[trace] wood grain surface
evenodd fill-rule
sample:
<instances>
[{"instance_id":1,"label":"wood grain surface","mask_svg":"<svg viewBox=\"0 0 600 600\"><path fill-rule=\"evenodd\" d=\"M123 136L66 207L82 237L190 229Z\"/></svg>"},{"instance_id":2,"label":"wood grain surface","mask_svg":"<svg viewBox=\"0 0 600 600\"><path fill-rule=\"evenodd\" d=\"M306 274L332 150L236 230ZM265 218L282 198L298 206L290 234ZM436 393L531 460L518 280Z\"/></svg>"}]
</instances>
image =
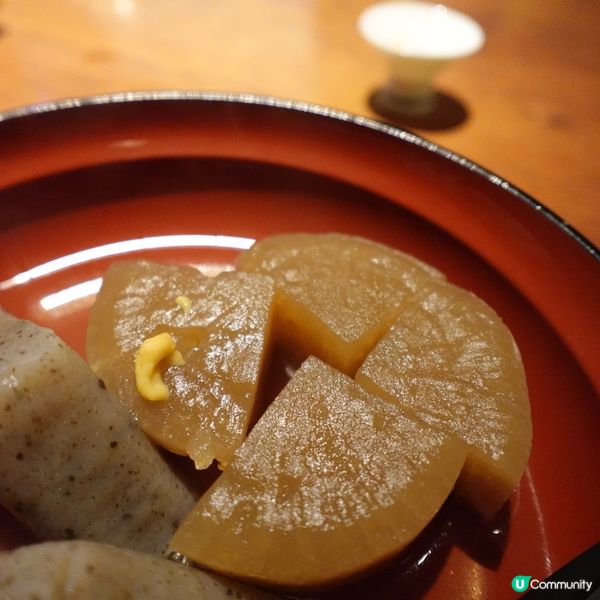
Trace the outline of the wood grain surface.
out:
<instances>
[{"instance_id":1,"label":"wood grain surface","mask_svg":"<svg viewBox=\"0 0 600 600\"><path fill-rule=\"evenodd\" d=\"M599 246L600 242L600 1L591 0L448 0L447 5L464 11L479 21L486 31L487 43L477 55L451 63L437 78L438 107L428 118L410 119L379 111L376 92L387 82L388 66L385 57L362 40L355 25L359 13L370 3L366 0L69 0L0 0L0 110L61 98L127 90L178 89L244 91L305 100L393 122L406 127L489 168L540 200Z\"/></svg>"}]
</instances>

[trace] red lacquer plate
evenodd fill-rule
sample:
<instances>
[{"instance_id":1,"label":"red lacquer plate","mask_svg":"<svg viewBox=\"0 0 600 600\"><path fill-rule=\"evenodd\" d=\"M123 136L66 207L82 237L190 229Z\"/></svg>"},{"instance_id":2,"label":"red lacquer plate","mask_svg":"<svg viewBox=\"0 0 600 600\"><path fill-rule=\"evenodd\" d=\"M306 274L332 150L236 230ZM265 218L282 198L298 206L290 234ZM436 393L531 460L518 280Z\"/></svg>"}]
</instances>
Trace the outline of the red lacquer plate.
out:
<instances>
[{"instance_id":1,"label":"red lacquer plate","mask_svg":"<svg viewBox=\"0 0 600 600\"><path fill-rule=\"evenodd\" d=\"M516 597L510 582L516 574L542 579L600 539L600 330L600 256L597 249L532 198L477 165L408 133L370 120L311 105L252 96L188 93L140 93L70 101L32 107L0 115L0 307L52 329L83 353L87 315L104 270L112 260L132 256L197 264L207 271L231 266L238 252L268 234L296 231L350 233L377 240L418 256L446 273L451 281L475 292L493 306L511 328L524 357L533 412L534 442L529 466L510 502L492 524L483 525L450 500L420 538L405 553L365 579L327 596L337 598L381 598L491 599ZM7 514L0 515L0 546L8 548L27 540Z\"/></svg>"}]
</instances>

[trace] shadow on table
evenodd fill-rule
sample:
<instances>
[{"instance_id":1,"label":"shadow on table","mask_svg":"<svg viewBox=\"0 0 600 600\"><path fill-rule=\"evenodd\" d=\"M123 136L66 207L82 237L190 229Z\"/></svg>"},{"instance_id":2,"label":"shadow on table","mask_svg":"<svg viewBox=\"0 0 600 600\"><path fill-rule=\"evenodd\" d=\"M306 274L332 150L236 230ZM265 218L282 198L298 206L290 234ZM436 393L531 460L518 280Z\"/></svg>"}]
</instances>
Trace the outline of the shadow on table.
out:
<instances>
[{"instance_id":1,"label":"shadow on table","mask_svg":"<svg viewBox=\"0 0 600 600\"><path fill-rule=\"evenodd\" d=\"M403 127L428 130L445 130L459 126L468 119L469 114L465 105L457 98L440 91L436 91L433 100L431 109L423 114L412 114L404 110L403 106L392 96L386 88L378 88L372 92L368 101L370 108L379 116L391 124Z\"/></svg>"}]
</instances>

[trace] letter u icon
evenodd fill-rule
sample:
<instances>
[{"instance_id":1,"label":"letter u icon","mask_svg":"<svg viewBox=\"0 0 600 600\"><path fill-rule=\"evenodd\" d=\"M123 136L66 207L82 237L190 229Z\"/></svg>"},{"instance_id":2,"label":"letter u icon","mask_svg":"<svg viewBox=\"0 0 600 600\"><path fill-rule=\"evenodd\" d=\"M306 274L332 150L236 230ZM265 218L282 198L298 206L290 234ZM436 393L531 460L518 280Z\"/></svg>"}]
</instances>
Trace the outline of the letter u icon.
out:
<instances>
[{"instance_id":1,"label":"letter u icon","mask_svg":"<svg viewBox=\"0 0 600 600\"><path fill-rule=\"evenodd\" d=\"M514 591L519 592L524 592L528 587L531 576L516 575L518 576L513 577L511 584Z\"/></svg>"}]
</instances>

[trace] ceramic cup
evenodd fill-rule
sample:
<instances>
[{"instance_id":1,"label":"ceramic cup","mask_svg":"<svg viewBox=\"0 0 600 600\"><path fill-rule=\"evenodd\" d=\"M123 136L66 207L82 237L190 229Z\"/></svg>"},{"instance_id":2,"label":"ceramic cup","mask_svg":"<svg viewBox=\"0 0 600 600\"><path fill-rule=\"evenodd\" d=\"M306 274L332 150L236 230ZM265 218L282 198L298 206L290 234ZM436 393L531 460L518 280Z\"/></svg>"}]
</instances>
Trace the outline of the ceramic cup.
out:
<instances>
[{"instance_id":1,"label":"ceramic cup","mask_svg":"<svg viewBox=\"0 0 600 600\"><path fill-rule=\"evenodd\" d=\"M476 53L482 46L485 39L484 31L476 21L464 14L440 4L409 0L381 2L371 5L360 14L358 21L358 29L364 39L389 57L391 74L386 91L405 113L422 114L431 110L434 96L433 83L434 75L448 62Z\"/></svg>"}]
</instances>

